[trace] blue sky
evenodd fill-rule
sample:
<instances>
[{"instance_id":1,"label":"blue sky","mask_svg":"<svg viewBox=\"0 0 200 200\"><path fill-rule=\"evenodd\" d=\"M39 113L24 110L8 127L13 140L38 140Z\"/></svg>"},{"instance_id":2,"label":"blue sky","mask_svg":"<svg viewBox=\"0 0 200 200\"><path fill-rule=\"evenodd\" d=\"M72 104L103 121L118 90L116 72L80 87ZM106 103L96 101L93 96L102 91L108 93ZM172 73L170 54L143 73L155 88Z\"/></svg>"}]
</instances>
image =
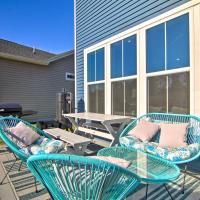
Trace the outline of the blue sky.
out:
<instances>
[{"instance_id":1,"label":"blue sky","mask_svg":"<svg viewBox=\"0 0 200 200\"><path fill-rule=\"evenodd\" d=\"M29 46L38 48L44 50L56 53L60 53L74 48L74 37L73 2L75 0L0 0L0 38L8 40Z\"/></svg>"}]
</instances>

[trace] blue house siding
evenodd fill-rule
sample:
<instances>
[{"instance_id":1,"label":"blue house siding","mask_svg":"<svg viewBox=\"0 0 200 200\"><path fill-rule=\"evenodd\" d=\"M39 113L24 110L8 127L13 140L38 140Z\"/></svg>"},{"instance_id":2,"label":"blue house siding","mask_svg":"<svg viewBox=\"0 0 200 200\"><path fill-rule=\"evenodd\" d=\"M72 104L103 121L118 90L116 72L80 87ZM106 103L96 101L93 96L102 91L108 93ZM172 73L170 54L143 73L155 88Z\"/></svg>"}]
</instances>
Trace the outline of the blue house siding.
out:
<instances>
[{"instance_id":1,"label":"blue house siding","mask_svg":"<svg viewBox=\"0 0 200 200\"><path fill-rule=\"evenodd\" d=\"M76 96L77 104L80 106L85 104L79 102L84 99L84 57L83 53L84 49L121 32L126 30L161 14L165 12L189 1L189 0L129 0L76 0L76 75L77 79L76 86L77 92ZM79 108L79 110L83 110L83 108Z\"/></svg>"}]
</instances>

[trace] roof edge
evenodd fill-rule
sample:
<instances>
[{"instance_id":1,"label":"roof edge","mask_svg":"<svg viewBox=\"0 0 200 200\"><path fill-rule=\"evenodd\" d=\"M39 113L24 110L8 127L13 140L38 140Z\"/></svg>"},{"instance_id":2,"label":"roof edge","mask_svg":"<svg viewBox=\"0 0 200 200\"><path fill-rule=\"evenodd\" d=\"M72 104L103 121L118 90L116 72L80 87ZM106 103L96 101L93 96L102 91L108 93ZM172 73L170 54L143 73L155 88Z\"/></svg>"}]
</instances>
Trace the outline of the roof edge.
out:
<instances>
[{"instance_id":1,"label":"roof edge","mask_svg":"<svg viewBox=\"0 0 200 200\"><path fill-rule=\"evenodd\" d=\"M42 65L46 66L50 64L50 63L60 59L64 58L68 56L70 56L74 54L74 50L70 50L70 51L65 52L52 57L53 58L51 58L46 61L38 60L30 58L26 58L28 57L14 55L7 53L0 52L0 58L8 59L17 61L21 61L27 63Z\"/></svg>"},{"instance_id":2,"label":"roof edge","mask_svg":"<svg viewBox=\"0 0 200 200\"><path fill-rule=\"evenodd\" d=\"M48 60L49 64L50 63L57 60L61 59L65 57L70 56L74 54L74 50L72 50L62 53L59 54L49 59Z\"/></svg>"},{"instance_id":3,"label":"roof edge","mask_svg":"<svg viewBox=\"0 0 200 200\"><path fill-rule=\"evenodd\" d=\"M28 63L43 65L47 66L49 63L50 62L46 62L41 60L36 60L34 59L21 56L11 55L13 54L4 53L0 52L0 58L8 59L18 61L20 61Z\"/></svg>"}]
</instances>

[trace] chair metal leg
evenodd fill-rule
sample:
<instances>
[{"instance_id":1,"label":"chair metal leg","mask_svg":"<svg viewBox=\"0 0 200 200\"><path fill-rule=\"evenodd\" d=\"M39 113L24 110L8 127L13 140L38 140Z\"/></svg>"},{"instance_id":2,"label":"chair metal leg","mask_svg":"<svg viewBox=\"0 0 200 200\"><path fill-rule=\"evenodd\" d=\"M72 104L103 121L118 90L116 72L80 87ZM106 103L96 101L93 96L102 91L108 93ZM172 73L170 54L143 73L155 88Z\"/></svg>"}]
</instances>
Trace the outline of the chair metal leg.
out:
<instances>
[{"instance_id":1,"label":"chair metal leg","mask_svg":"<svg viewBox=\"0 0 200 200\"><path fill-rule=\"evenodd\" d=\"M148 196L148 186L150 185L146 184L146 191L145 200L147 200Z\"/></svg>"},{"instance_id":2,"label":"chair metal leg","mask_svg":"<svg viewBox=\"0 0 200 200\"><path fill-rule=\"evenodd\" d=\"M35 191L37 194L39 192L37 188L37 181L35 177L34 178Z\"/></svg>"},{"instance_id":3,"label":"chair metal leg","mask_svg":"<svg viewBox=\"0 0 200 200\"><path fill-rule=\"evenodd\" d=\"M173 200L173 198L166 185L165 183L164 186L169 195L171 199L172 200Z\"/></svg>"},{"instance_id":4,"label":"chair metal leg","mask_svg":"<svg viewBox=\"0 0 200 200\"><path fill-rule=\"evenodd\" d=\"M1 186L3 183L3 182L9 173L10 172L17 161L17 159L16 159L9 169L0 183Z\"/></svg>"},{"instance_id":5,"label":"chair metal leg","mask_svg":"<svg viewBox=\"0 0 200 200\"><path fill-rule=\"evenodd\" d=\"M184 194L185 186L185 182L187 170L187 165L186 164L183 172L183 174L184 174L182 186L182 194Z\"/></svg>"},{"instance_id":6,"label":"chair metal leg","mask_svg":"<svg viewBox=\"0 0 200 200\"><path fill-rule=\"evenodd\" d=\"M23 163L23 161L21 161L18 171L20 171Z\"/></svg>"}]
</instances>

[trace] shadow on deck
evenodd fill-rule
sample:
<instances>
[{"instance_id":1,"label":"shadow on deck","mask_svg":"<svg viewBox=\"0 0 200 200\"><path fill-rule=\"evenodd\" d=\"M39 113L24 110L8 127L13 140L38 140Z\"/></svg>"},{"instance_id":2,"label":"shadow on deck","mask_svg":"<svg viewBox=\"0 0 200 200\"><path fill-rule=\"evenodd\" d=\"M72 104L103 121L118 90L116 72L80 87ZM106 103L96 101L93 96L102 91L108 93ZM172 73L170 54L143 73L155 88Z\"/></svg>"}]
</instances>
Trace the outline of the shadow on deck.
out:
<instances>
[{"instance_id":1,"label":"shadow on deck","mask_svg":"<svg viewBox=\"0 0 200 200\"><path fill-rule=\"evenodd\" d=\"M18 161L13 168L13 169L9 174L8 178L5 180L3 185L0 185L0 200L17 200L15 199L23 200L46 200L51 199L45 189L38 193L35 193L34 180L33 176L27 169L25 164L23 164L20 171L18 171L20 166L20 161ZM167 186L174 199L179 200L200 200L200 162L199 160L193 163L189 167L189 173L186 178L185 193L183 196L181 193L180 188L182 181L181 176L176 182L172 183ZM164 185L149 185L148 200L166 200L171 199L163 186ZM0 170L0 177L4 177L3 176L6 170L8 170L14 161L14 156L7 151L5 147L0 148L0 163L1 161ZM145 200L145 185L141 185L134 194L126 200ZM38 188L41 189L42 187L38 184Z\"/></svg>"}]
</instances>

